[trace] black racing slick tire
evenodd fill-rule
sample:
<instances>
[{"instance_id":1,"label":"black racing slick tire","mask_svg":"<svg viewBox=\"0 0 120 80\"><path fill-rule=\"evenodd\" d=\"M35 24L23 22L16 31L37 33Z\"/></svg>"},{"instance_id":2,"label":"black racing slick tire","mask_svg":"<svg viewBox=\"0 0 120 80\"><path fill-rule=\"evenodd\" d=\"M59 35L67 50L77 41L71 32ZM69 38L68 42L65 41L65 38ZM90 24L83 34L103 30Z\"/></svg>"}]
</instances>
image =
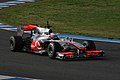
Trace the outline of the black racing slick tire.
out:
<instances>
[{"instance_id":1,"label":"black racing slick tire","mask_svg":"<svg viewBox=\"0 0 120 80\"><path fill-rule=\"evenodd\" d=\"M47 49L48 55L51 59L55 59L56 57L56 52L62 51L62 49L61 45L57 42L53 42L49 44Z\"/></svg>"},{"instance_id":2,"label":"black racing slick tire","mask_svg":"<svg viewBox=\"0 0 120 80\"><path fill-rule=\"evenodd\" d=\"M88 41L84 41L83 44L86 48L88 50L96 50L96 46L94 42L90 40L86 40Z\"/></svg>"},{"instance_id":3,"label":"black racing slick tire","mask_svg":"<svg viewBox=\"0 0 120 80\"><path fill-rule=\"evenodd\" d=\"M10 50L13 51L21 51L23 48L23 40L21 36L11 36L10 39Z\"/></svg>"}]
</instances>

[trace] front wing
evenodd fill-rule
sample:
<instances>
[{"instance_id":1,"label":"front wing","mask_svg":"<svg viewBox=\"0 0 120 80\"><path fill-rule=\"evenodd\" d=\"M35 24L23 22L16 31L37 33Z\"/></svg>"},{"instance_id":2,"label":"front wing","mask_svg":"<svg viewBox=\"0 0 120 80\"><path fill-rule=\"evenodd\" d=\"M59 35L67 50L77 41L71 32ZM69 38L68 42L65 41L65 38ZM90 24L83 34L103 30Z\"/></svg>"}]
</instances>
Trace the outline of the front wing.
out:
<instances>
[{"instance_id":1,"label":"front wing","mask_svg":"<svg viewBox=\"0 0 120 80\"><path fill-rule=\"evenodd\" d=\"M71 59L78 58L82 58L95 57L93 58L98 57L103 57L104 56L104 52L101 50L89 50L91 51L87 51L84 53L80 53L80 54L73 52L57 52L56 54L56 58L61 59Z\"/></svg>"}]
</instances>

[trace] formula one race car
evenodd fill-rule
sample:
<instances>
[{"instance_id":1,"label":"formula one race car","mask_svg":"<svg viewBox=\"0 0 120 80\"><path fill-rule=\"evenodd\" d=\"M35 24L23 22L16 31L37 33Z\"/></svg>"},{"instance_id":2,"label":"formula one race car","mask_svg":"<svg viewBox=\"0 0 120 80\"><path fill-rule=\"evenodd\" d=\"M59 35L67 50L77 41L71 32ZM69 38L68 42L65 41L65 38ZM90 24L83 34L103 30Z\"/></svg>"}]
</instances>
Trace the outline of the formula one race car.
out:
<instances>
[{"instance_id":1,"label":"formula one race car","mask_svg":"<svg viewBox=\"0 0 120 80\"><path fill-rule=\"evenodd\" d=\"M13 51L24 51L31 52L39 54L48 54L48 56L52 59L56 58L61 59L71 59L85 57L83 58L92 57L94 58L99 57L103 57L104 53L104 51L100 50L96 50L96 47L93 41L89 40L87 40L82 43L80 43L73 41L73 39L68 37L66 38L60 38L58 35L53 33L51 27L52 26L46 26L46 28L42 28L39 26L35 24L28 24L22 27L23 28L18 29L17 36L11 36L10 39L10 50Z\"/></svg>"}]
</instances>

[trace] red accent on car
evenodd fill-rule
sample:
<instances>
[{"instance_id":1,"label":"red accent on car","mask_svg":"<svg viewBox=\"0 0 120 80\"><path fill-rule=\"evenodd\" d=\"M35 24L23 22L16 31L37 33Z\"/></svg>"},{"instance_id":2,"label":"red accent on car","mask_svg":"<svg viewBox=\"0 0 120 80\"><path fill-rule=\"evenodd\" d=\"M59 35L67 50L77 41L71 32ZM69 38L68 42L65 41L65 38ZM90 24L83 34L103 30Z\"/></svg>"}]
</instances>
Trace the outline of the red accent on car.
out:
<instances>
[{"instance_id":1,"label":"red accent on car","mask_svg":"<svg viewBox=\"0 0 120 80\"><path fill-rule=\"evenodd\" d=\"M44 48L40 43L39 41L33 41L31 44L31 49L33 50L37 50L35 51L40 50L44 50Z\"/></svg>"},{"instance_id":2,"label":"red accent on car","mask_svg":"<svg viewBox=\"0 0 120 80\"><path fill-rule=\"evenodd\" d=\"M99 56L104 53L103 52L102 50L91 50L87 51L86 57L87 56L94 56L92 57L96 56Z\"/></svg>"},{"instance_id":3,"label":"red accent on car","mask_svg":"<svg viewBox=\"0 0 120 80\"><path fill-rule=\"evenodd\" d=\"M34 29L38 27L37 25L31 24L27 24L29 25L25 25L23 29L25 31L33 30Z\"/></svg>"},{"instance_id":4,"label":"red accent on car","mask_svg":"<svg viewBox=\"0 0 120 80\"><path fill-rule=\"evenodd\" d=\"M74 52L58 52L65 55L65 57L73 57L74 56Z\"/></svg>"}]
</instances>

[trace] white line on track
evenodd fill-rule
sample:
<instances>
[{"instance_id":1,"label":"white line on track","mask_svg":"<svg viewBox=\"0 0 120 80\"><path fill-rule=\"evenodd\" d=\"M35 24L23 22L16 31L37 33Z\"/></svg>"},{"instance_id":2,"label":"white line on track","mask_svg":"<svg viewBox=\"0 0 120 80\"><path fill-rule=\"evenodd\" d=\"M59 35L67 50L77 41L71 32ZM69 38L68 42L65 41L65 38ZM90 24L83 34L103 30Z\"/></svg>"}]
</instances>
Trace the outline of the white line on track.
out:
<instances>
[{"instance_id":1,"label":"white line on track","mask_svg":"<svg viewBox=\"0 0 120 80\"><path fill-rule=\"evenodd\" d=\"M24 3L26 2L22 2L14 1L9 1L4 3L11 4L17 4Z\"/></svg>"},{"instance_id":2,"label":"white line on track","mask_svg":"<svg viewBox=\"0 0 120 80\"><path fill-rule=\"evenodd\" d=\"M30 78L20 77L10 76L6 76L0 75L0 80L44 80L42 79L34 79Z\"/></svg>"},{"instance_id":3,"label":"white line on track","mask_svg":"<svg viewBox=\"0 0 120 80\"><path fill-rule=\"evenodd\" d=\"M11 6L12 6L23 3L30 2L35 2L35 0L14 0L16 1L11 1L0 3L0 9L5 8Z\"/></svg>"}]
</instances>

